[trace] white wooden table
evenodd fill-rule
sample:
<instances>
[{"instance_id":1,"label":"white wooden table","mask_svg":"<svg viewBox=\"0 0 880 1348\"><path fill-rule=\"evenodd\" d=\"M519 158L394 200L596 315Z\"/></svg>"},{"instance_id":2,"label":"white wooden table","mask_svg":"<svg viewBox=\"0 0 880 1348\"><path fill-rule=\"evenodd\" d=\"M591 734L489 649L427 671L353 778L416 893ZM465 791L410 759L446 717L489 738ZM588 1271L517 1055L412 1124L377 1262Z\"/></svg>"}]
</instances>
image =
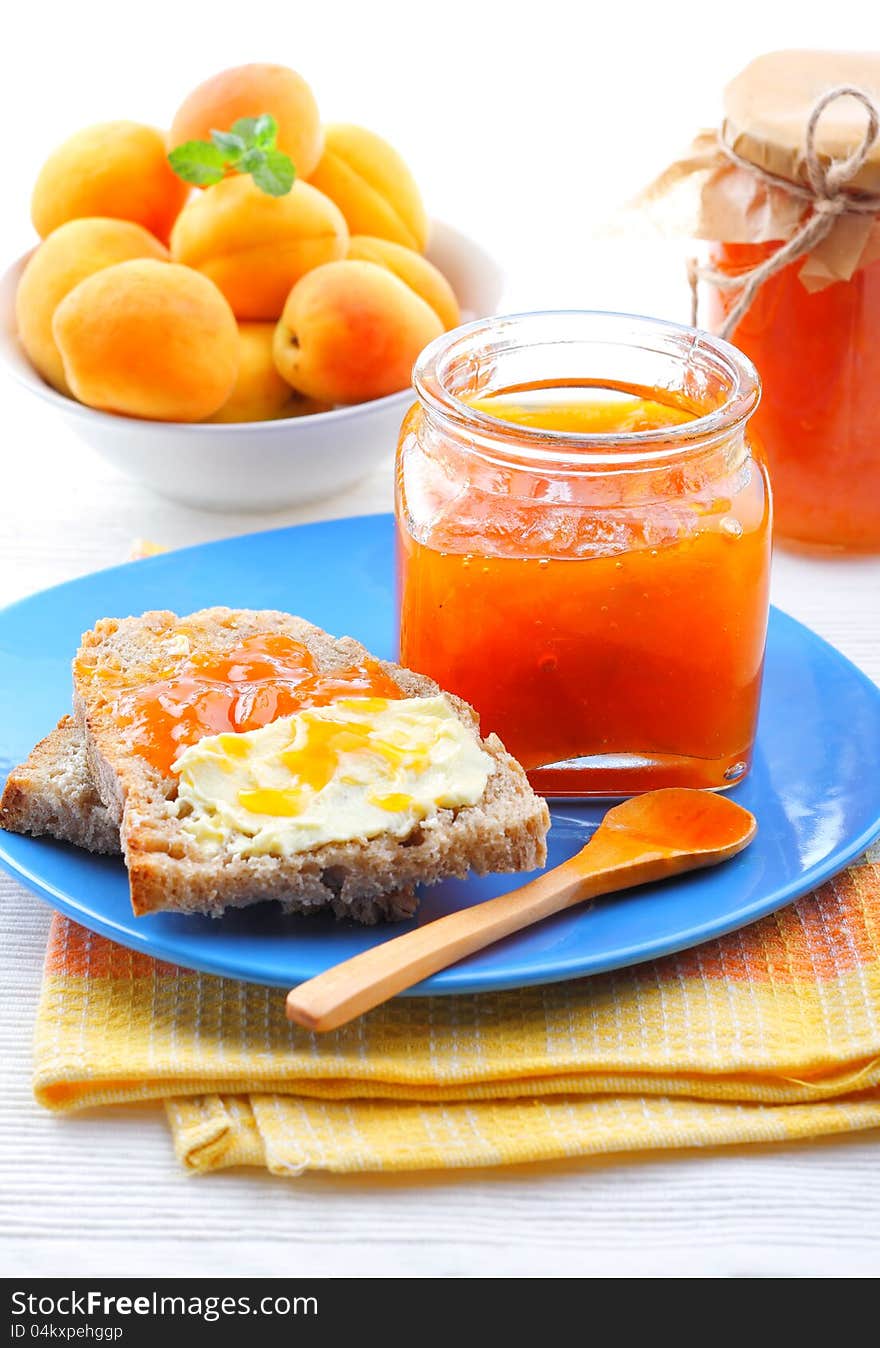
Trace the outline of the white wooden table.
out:
<instances>
[{"instance_id":1,"label":"white wooden table","mask_svg":"<svg viewBox=\"0 0 880 1348\"><path fill-rule=\"evenodd\" d=\"M37 1108L31 1097L31 1035L50 912L35 897L4 875L0 879L0 1077L0 1265L6 1273L53 1275L323 1274L394 1275L847 1275L876 1273L880 1264L880 1137L876 1134L781 1148L754 1148L390 1179L315 1176L287 1181L251 1171L189 1178L175 1160L161 1109L116 1109L58 1120ZM0 603L122 559L138 534L172 546L299 520L388 509L391 471L387 466L350 492L311 509L262 518L198 514L146 496L64 435L53 416L6 385L0 388L4 422L16 426L28 453L7 444L0 518ZM780 553L775 562L774 601L830 639L880 681L880 560L840 560L824 563Z\"/></svg>"}]
</instances>

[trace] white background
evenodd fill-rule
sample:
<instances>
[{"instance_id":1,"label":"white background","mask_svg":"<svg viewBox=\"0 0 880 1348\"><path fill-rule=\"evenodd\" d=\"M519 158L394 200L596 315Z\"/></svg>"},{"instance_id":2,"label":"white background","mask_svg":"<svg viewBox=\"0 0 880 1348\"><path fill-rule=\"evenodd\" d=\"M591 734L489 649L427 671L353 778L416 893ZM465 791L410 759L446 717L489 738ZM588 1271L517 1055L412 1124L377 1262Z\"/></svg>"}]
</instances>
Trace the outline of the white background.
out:
<instances>
[{"instance_id":1,"label":"white background","mask_svg":"<svg viewBox=\"0 0 880 1348\"><path fill-rule=\"evenodd\" d=\"M249 59L291 64L311 81L326 119L360 121L388 136L412 163L431 211L472 234L497 256L508 274L506 308L602 306L685 318L682 244L612 235L616 209L685 146L694 130L717 121L721 86L752 54L783 45L839 47L866 45L877 10L853 1L625 4L439 2L438 4L226 2L72 5L20 3L4 18L0 78L4 133L0 257L10 260L32 243L27 197L42 156L73 130L92 121L126 118L167 125L185 92L206 75ZM407 1274L864 1273L876 1268L880 1230L880 1169L872 1136L805 1146L410 1179L280 1181L252 1173L190 1180L180 1174L155 1110L58 1121L39 1112L30 1099L30 1037L48 914L12 882L0 878L0 953L4 991L0 1036L0 1253L9 1272ZM159 502L113 473L61 428L51 410L2 383L3 472L0 496L0 602L124 557L135 534L178 545L300 518L388 508L388 467L352 492L310 510L253 519L200 514ZM877 561L821 561L778 555L773 596L880 678Z\"/></svg>"}]
</instances>

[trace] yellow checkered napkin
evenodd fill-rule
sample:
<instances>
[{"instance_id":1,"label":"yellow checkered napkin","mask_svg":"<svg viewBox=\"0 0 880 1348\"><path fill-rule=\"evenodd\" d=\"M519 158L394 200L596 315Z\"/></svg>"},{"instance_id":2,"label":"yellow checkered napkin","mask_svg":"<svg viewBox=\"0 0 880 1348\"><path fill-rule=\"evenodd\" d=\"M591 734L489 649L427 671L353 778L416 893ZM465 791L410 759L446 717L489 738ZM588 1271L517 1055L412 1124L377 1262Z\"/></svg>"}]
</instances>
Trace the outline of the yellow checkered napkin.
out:
<instances>
[{"instance_id":1,"label":"yellow checkered napkin","mask_svg":"<svg viewBox=\"0 0 880 1348\"><path fill-rule=\"evenodd\" d=\"M309 1170L388 1171L503 1164L633 1150L786 1140L880 1126L880 865L857 866L795 905L742 931L689 952L606 976L512 993L395 1001L340 1031L319 1038L285 1022L283 992L185 971L129 951L56 916L53 923L36 1033L36 1094L41 1103L57 1111L152 1098L164 1101L178 1156L196 1171L250 1163L287 1176Z\"/></svg>"}]
</instances>

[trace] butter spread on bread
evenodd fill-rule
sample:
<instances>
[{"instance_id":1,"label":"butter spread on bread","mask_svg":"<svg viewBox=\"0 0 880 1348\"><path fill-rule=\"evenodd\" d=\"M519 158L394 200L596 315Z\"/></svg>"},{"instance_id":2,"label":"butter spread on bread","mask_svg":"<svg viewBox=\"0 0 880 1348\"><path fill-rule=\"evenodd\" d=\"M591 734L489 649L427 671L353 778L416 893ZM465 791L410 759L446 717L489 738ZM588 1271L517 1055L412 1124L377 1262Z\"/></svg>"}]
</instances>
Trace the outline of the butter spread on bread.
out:
<instances>
[{"instance_id":1,"label":"butter spread on bread","mask_svg":"<svg viewBox=\"0 0 880 1348\"><path fill-rule=\"evenodd\" d=\"M483 796L494 762L481 748L474 731L462 723L442 696L394 699L370 698L341 699L328 706L306 710L249 732L207 736L185 749L174 763L183 828L210 853L227 845L242 856L286 856L328 843L375 837L386 832L400 839L437 816L440 810L474 805Z\"/></svg>"}]
</instances>

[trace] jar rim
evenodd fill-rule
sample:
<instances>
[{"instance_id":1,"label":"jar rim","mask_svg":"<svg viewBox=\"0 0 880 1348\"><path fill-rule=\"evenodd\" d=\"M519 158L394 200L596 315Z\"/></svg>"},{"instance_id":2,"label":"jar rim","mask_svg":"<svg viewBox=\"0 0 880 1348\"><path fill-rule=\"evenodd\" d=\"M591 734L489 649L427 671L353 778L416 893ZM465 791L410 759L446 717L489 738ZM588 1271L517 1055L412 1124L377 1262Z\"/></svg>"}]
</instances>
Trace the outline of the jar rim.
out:
<instances>
[{"instance_id":1,"label":"jar rim","mask_svg":"<svg viewBox=\"0 0 880 1348\"><path fill-rule=\"evenodd\" d=\"M558 464L568 449L577 452L569 467L631 467L688 455L714 445L747 421L759 403L762 383L753 363L733 344L703 330L651 317L610 311L569 309L545 310L491 316L466 323L434 339L420 354L413 371L413 386L421 402L444 421L453 424L475 442L474 449L504 451L505 446L526 461ZM727 388L723 403L686 422L643 431L581 432L548 429L505 421L475 407L452 391L446 381L456 360L486 356L526 345L571 344L580 340L641 347L662 354L664 345L685 365L699 358L704 366L726 375ZM578 324L591 330L591 337L553 336L553 330ZM529 343L529 329L544 338L540 343Z\"/></svg>"}]
</instances>

